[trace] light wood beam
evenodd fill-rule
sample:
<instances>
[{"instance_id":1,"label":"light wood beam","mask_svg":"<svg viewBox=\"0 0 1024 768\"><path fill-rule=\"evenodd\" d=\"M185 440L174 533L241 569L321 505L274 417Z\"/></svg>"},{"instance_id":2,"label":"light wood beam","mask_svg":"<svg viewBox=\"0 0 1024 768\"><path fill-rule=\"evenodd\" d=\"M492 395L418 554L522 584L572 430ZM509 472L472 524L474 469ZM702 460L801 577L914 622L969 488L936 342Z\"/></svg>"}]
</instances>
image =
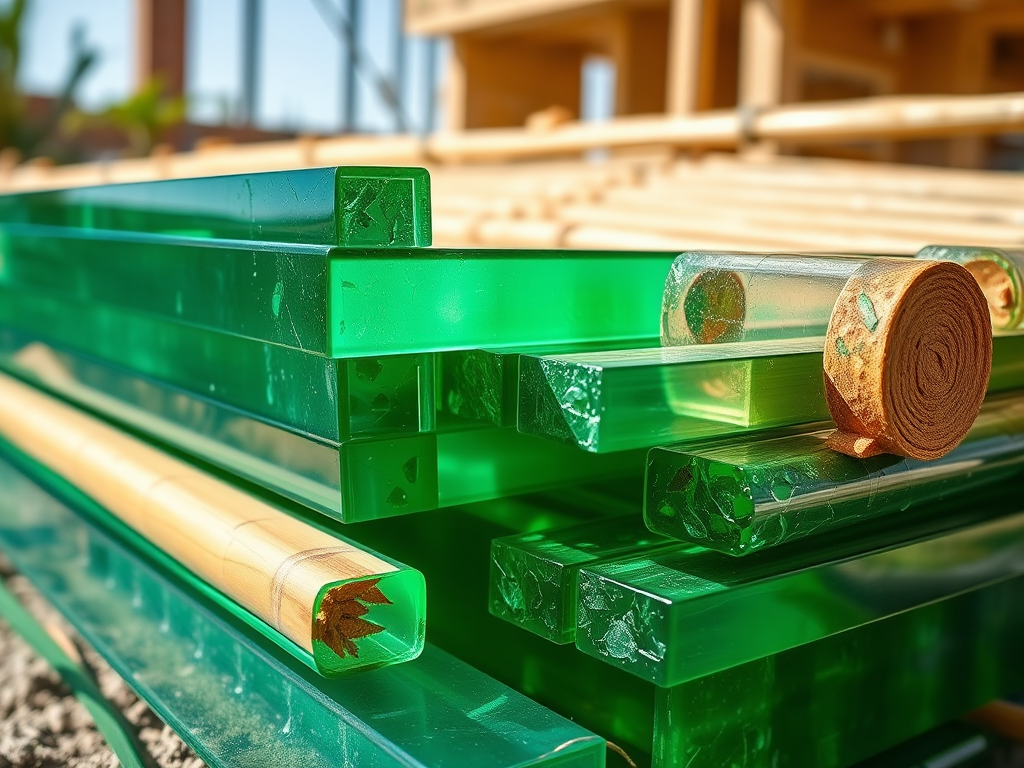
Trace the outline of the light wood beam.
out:
<instances>
[{"instance_id":1,"label":"light wood beam","mask_svg":"<svg viewBox=\"0 0 1024 768\"><path fill-rule=\"evenodd\" d=\"M711 76L709 54L713 55L716 8L717 0L670 0L669 63L666 102L668 114L685 115L706 107Z\"/></svg>"}]
</instances>

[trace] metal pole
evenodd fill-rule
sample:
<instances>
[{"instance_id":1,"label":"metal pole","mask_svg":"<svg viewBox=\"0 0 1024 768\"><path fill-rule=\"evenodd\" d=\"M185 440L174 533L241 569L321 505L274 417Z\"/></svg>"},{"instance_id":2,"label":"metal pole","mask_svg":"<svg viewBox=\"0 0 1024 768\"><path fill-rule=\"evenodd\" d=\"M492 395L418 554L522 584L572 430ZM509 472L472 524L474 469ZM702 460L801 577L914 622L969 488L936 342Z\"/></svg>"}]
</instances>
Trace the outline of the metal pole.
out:
<instances>
[{"instance_id":1,"label":"metal pole","mask_svg":"<svg viewBox=\"0 0 1024 768\"><path fill-rule=\"evenodd\" d=\"M395 114L396 130L400 132L408 129L404 124L403 115L406 114L405 77L407 47L407 41L404 33L402 11L403 5L402 0L395 0L396 13L395 18L395 50L393 86L397 107Z\"/></svg>"},{"instance_id":2,"label":"metal pole","mask_svg":"<svg viewBox=\"0 0 1024 768\"><path fill-rule=\"evenodd\" d=\"M241 109L241 118L245 124L252 125L256 119L257 104L260 24L260 0L243 0L243 45Z\"/></svg>"},{"instance_id":3,"label":"metal pole","mask_svg":"<svg viewBox=\"0 0 1024 768\"><path fill-rule=\"evenodd\" d=\"M435 130L437 99L437 62L439 46L437 38L430 38L426 40L427 46L427 58L425 70L425 85L426 103L423 133L428 134Z\"/></svg>"},{"instance_id":4,"label":"metal pole","mask_svg":"<svg viewBox=\"0 0 1024 768\"><path fill-rule=\"evenodd\" d=\"M357 47L359 31L359 0L346 0L345 8L348 30L342 29L342 36L346 41L346 47L343 68L344 96L343 105L343 127L346 132L355 132L357 124L357 82L358 52ZM345 33L350 30L350 34Z\"/></svg>"}]
</instances>

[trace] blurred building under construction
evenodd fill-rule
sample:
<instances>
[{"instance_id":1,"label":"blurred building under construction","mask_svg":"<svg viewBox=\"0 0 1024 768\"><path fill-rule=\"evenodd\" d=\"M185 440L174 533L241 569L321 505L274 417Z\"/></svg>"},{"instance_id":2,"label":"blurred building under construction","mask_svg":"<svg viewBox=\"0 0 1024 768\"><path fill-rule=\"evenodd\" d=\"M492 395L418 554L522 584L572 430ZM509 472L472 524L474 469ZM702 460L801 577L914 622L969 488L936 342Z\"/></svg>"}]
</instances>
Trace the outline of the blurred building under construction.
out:
<instances>
[{"instance_id":1,"label":"blurred building under construction","mask_svg":"<svg viewBox=\"0 0 1024 768\"><path fill-rule=\"evenodd\" d=\"M587 56L604 56L612 61L617 75L614 102L615 115L655 114L686 115L707 109L734 108L750 110L791 103L903 94L982 94L1024 90L1024 3L1016 0L610 0L409 0L406 5L407 27L416 33L452 36L453 52L448 79L447 124L458 129L522 125L531 113L556 105L574 111L581 102L581 69ZM939 146L874 147L869 152L884 158L968 167L987 167L1000 147L968 137Z\"/></svg>"},{"instance_id":2,"label":"blurred building under construction","mask_svg":"<svg viewBox=\"0 0 1024 768\"><path fill-rule=\"evenodd\" d=\"M0 189L22 189L326 165L367 164L426 165L433 172L434 244L488 246L784 249L912 253L929 242L1024 243L1024 179L1018 171L1024 167L1024 0L405 0L403 17L395 0L387 32L368 35L361 21L376 0L307 0L287 8L315 12L331 28L340 58L339 119L332 131L269 131L256 120L260 73L268 70L259 41L272 0L238 0L243 65L238 107L225 125L190 123L168 133L170 143L148 157L50 167L40 162L0 168ZM188 0L135 0L137 83L159 78L174 93L187 94ZM605 70L605 119L594 120L587 72L597 65ZM360 116L360 86L387 118L370 127Z\"/></svg>"}]
</instances>

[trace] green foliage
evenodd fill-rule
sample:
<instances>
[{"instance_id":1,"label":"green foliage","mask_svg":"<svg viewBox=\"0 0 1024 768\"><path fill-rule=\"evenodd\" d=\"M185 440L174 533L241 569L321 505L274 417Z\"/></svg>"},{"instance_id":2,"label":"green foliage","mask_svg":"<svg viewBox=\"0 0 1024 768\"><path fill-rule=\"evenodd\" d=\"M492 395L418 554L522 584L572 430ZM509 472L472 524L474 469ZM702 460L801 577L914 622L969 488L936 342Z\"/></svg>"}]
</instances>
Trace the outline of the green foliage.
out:
<instances>
[{"instance_id":1,"label":"green foliage","mask_svg":"<svg viewBox=\"0 0 1024 768\"><path fill-rule=\"evenodd\" d=\"M21 57L23 26L30 5L29 0L13 0L7 8L0 11L0 148L12 148L25 158L36 154L73 106L75 93L86 75L98 61L97 51L86 47L82 28L75 28L71 35L72 65L64 84L47 113L41 120L33 122L28 109L28 99L19 91L17 79Z\"/></svg>"},{"instance_id":2,"label":"green foliage","mask_svg":"<svg viewBox=\"0 0 1024 768\"><path fill-rule=\"evenodd\" d=\"M148 155L160 139L165 130L183 121L186 113L186 101L183 97L165 95L165 83L160 77L154 77L135 93L123 101L112 105L96 114L72 113L64 125L73 130L92 125L113 127L127 136L132 154L140 156Z\"/></svg>"}]
</instances>

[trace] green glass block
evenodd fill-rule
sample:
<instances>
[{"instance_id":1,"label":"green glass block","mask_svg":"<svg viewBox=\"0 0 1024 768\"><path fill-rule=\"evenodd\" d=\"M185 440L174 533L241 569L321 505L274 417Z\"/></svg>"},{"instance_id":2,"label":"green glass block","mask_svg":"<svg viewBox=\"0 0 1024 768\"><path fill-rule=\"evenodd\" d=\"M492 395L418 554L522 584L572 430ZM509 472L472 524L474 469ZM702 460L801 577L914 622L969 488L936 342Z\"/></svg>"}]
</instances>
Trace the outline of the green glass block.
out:
<instances>
[{"instance_id":1,"label":"green glass block","mask_svg":"<svg viewBox=\"0 0 1024 768\"><path fill-rule=\"evenodd\" d=\"M605 479L642 477L643 453L592 456L566 446L519 434L514 428L460 429L433 433L378 435L335 442L302 436L225 405L79 353L44 344L33 337L0 326L0 367L94 412L164 442L227 471L343 521L352 522L420 512L446 506ZM324 361L351 365L354 361Z\"/></svg>"},{"instance_id":2,"label":"green glass block","mask_svg":"<svg viewBox=\"0 0 1024 768\"><path fill-rule=\"evenodd\" d=\"M658 339L632 339L627 345L622 342L593 342L582 344L551 345L492 350L470 349L438 353L439 381L436 386L438 398L438 410L466 421L497 426L516 426L519 394L519 359L524 355L572 354L576 353L656 346Z\"/></svg>"},{"instance_id":3,"label":"green glass block","mask_svg":"<svg viewBox=\"0 0 1024 768\"><path fill-rule=\"evenodd\" d=\"M404 355L333 360L286 347L203 330L193 326L163 321L140 313L0 289L0 323L56 345L72 349L229 406L298 432L333 442L355 437L428 431L434 428L433 362L430 355Z\"/></svg>"},{"instance_id":4,"label":"green glass block","mask_svg":"<svg viewBox=\"0 0 1024 768\"><path fill-rule=\"evenodd\" d=\"M327 324L329 246L269 243L175 237L116 232L0 225L0 283L8 294L29 294L50 302L95 305L97 311L118 308L184 324L322 355L328 352Z\"/></svg>"},{"instance_id":5,"label":"green glass block","mask_svg":"<svg viewBox=\"0 0 1024 768\"><path fill-rule=\"evenodd\" d=\"M416 661L335 680L321 678L171 572L138 556L132 549L79 516L7 466L0 466L0 546L139 695L213 767L251 768L288 766L384 768L417 766L441 768L516 768L551 765L560 768L599 768L604 765L605 741L430 645ZM29 527L20 524L27 514L35 517Z\"/></svg>"},{"instance_id":6,"label":"green glass block","mask_svg":"<svg viewBox=\"0 0 1024 768\"><path fill-rule=\"evenodd\" d=\"M341 454L337 444L317 441L277 427L219 403L68 350L50 346L32 337L0 326L0 368L116 422L133 428L261 485L328 514L341 515ZM406 436L410 443L419 444L418 436ZM389 445L401 438L382 438Z\"/></svg>"},{"instance_id":7,"label":"green glass block","mask_svg":"<svg viewBox=\"0 0 1024 768\"><path fill-rule=\"evenodd\" d=\"M360 523L354 534L362 544L383 550L423 572L430 589L430 604L427 617L427 635L430 642L625 749L640 766L646 765L652 747L655 686L563 645L556 645L491 615L488 611L488 579L491 541L495 538L552 525L578 524L597 519L608 512L600 505L578 506L553 506L545 496L522 499L505 499L407 517Z\"/></svg>"},{"instance_id":8,"label":"green glass block","mask_svg":"<svg viewBox=\"0 0 1024 768\"><path fill-rule=\"evenodd\" d=\"M573 443L590 452L609 452L827 418L821 371L820 342L804 340L766 344L744 343L520 358L519 430L527 433Z\"/></svg>"},{"instance_id":9,"label":"green glass block","mask_svg":"<svg viewBox=\"0 0 1024 768\"><path fill-rule=\"evenodd\" d=\"M402 247L429 246L431 241L430 178L423 168L330 167L322 168L109 185L0 196L0 224L34 224L89 230L116 230L190 237L365 247Z\"/></svg>"},{"instance_id":10,"label":"green glass block","mask_svg":"<svg viewBox=\"0 0 1024 768\"><path fill-rule=\"evenodd\" d=\"M496 426L515 426L518 394L518 383L517 379L518 355L475 349L437 353L440 381L438 388L438 410L465 421Z\"/></svg>"},{"instance_id":11,"label":"green glass block","mask_svg":"<svg viewBox=\"0 0 1024 768\"><path fill-rule=\"evenodd\" d=\"M576 645L580 650L667 688L934 602L1024 574L1024 513L944 533L959 523L1020 508L1007 492L971 498L971 508L936 505L900 523L861 528L859 537L839 534L816 540L814 548L791 548L761 552L741 560L687 544L675 550L585 567L580 572Z\"/></svg>"},{"instance_id":12,"label":"green glass block","mask_svg":"<svg viewBox=\"0 0 1024 768\"><path fill-rule=\"evenodd\" d=\"M833 429L758 440L721 440L711 445L655 448L649 453L644 514L648 527L653 531L735 556L744 555L876 517L903 513L908 509L988 484L1006 481L1024 471L1024 396L1009 393L988 398L965 440L950 453L931 462L888 455L859 460L828 449L825 442Z\"/></svg>"},{"instance_id":13,"label":"green glass block","mask_svg":"<svg viewBox=\"0 0 1024 768\"><path fill-rule=\"evenodd\" d=\"M329 246L214 240L120 232L0 225L0 282L6 289L133 310L212 330L338 358L416 353L455 349L628 340L657 337L657 305L673 254L614 252L466 250L409 248L333 248Z\"/></svg>"},{"instance_id":14,"label":"green glass block","mask_svg":"<svg viewBox=\"0 0 1024 768\"><path fill-rule=\"evenodd\" d=\"M332 250L329 275L330 295L329 324L332 356L341 357L406 352L637 340L658 337L657 307L660 303L665 277L674 253L590 251L412 249L384 253Z\"/></svg>"},{"instance_id":15,"label":"green glass block","mask_svg":"<svg viewBox=\"0 0 1024 768\"><path fill-rule=\"evenodd\" d=\"M587 451L601 453L646 447L820 421L830 417L824 395L821 352L822 338L801 338L783 341L743 342L623 351L520 357L518 428L524 433L575 444ZM1024 385L1024 334L1008 334L995 337L990 393Z\"/></svg>"},{"instance_id":16,"label":"green glass block","mask_svg":"<svg viewBox=\"0 0 1024 768\"><path fill-rule=\"evenodd\" d=\"M1024 654L1020 653L1024 614L1020 609L1024 582L1020 576L719 673L658 692L654 768L845 768L994 700L1024 688ZM738 629L737 638L750 630Z\"/></svg>"},{"instance_id":17,"label":"green glass block","mask_svg":"<svg viewBox=\"0 0 1024 768\"><path fill-rule=\"evenodd\" d=\"M331 677L416 659L423 649L426 603L426 589L422 574L379 553L372 553L398 569L379 578L380 589L389 597L391 603L368 606L367 620L384 627L383 631L359 641L359 654L341 657L323 642L314 640L312 653L299 646L227 596L203 581L169 555L61 477L4 441L0 441L0 474L19 475L24 485L31 485L37 498L49 499L49 507L62 508L65 515L73 515L65 505L69 505L171 572L216 604L220 610L239 619L319 674ZM13 504L6 512L5 524L11 536L26 530L32 531L41 523L35 506ZM358 547L357 543L333 531L331 535ZM314 616L318 612L325 588L315 602ZM312 519L310 524L324 530L329 530ZM328 586L337 586L345 582L339 581Z\"/></svg>"},{"instance_id":18,"label":"green glass block","mask_svg":"<svg viewBox=\"0 0 1024 768\"><path fill-rule=\"evenodd\" d=\"M489 607L491 614L558 644L573 643L576 631L578 595L578 577L580 568L619 558L649 553L659 547L672 546L671 540L651 533L636 514L568 527L536 531L495 539L491 546L491 561Z\"/></svg>"}]
</instances>

